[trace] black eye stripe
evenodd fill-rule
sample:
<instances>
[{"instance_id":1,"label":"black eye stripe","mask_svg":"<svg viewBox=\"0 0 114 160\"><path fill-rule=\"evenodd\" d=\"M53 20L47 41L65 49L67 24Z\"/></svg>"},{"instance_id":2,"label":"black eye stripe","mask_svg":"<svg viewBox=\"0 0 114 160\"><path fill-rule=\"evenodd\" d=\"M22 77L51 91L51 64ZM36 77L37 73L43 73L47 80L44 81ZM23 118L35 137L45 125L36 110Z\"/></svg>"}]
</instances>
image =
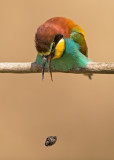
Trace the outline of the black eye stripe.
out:
<instances>
[{"instance_id":1,"label":"black eye stripe","mask_svg":"<svg viewBox=\"0 0 114 160\"><path fill-rule=\"evenodd\" d=\"M50 53L52 58L53 58L55 54L55 50L56 46L58 43L63 37L63 35L61 34L57 34L54 39L54 40L52 44L51 52Z\"/></svg>"},{"instance_id":2,"label":"black eye stripe","mask_svg":"<svg viewBox=\"0 0 114 160\"><path fill-rule=\"evenodd\" d=\"M53 43L54 41L57 46L57 44L60 40L61 38L62 40L63 36L62 34L57 34L55 37Z\"/></svg>"},{"instance_id":3,"label":"black eye stripe","mask_svg":"<svg viewBox=\"0 0 114 160\"><path fill-rule=\"evenodd\" d=\"M58 43L63 37L63 35L59 34L58 33L55 37L52 45L52 49L56 49L55 48Z\"/></svg>"}]
</instances>

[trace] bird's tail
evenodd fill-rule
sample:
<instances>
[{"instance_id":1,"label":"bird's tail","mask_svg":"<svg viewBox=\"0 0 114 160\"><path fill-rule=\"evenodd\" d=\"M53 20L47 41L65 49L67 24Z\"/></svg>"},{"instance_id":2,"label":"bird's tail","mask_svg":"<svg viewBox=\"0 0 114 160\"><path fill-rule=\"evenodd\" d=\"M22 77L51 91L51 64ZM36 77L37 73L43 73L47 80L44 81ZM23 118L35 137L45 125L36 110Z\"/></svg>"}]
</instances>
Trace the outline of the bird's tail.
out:
<instances>
[{"instance_id":1,"label":"bird's tail","mask_svg":"<svg viewBox=\"0 0 114 160\"><path fill-rule=\"evenodd\" d=\"M90 80L92 80L93 74L91 73L86 73L83 75L87 76Z\"/></svg>"}]
</instances>

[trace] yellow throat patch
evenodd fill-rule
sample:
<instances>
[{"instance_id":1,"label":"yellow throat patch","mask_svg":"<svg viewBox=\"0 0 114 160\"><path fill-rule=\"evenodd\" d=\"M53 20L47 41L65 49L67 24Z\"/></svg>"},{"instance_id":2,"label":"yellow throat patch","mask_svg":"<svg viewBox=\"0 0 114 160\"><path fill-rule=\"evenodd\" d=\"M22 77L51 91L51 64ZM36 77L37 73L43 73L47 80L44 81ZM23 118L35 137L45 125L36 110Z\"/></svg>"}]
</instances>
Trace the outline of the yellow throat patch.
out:
<instances>
[{"instance_id":1,"label":"yellow throat patch","mask_svg":"<svg viewBox=\"0 0 114 160\"><path fill-rule=\"evenodd\" d=\"M65 49L65 42L63 38L58 42L58 43L55 49L55 56L52 58L55 59L60 58L62 56Z\"/></svg>"}]
</instances>

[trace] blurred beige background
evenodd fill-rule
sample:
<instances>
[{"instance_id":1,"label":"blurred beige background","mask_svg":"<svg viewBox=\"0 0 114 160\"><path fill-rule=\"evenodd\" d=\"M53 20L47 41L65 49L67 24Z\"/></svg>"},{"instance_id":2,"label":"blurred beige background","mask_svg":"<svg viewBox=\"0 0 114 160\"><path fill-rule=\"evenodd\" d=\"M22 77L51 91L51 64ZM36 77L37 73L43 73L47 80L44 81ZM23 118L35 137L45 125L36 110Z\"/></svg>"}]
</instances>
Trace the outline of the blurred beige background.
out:
<instances>
[{"instance_id":1,"label":"blurred beige background","mask_svg":"<svg viewBox=\"0 0 114 160\"><path fill-rule=\"evenodd\" d=\"M41 78L41 74L0 74L0 160L80 160L114 160L114 75L94 75L92 82L86 77L82 75L67 74L57 73L53 73L54 82L52 83L50 79L50 75L46 73L44 81ZM42 23L48 19L55 16L64 16L73 20L85 30L86 34L86 38L89 50L89 57L94 61L105 61L109 62L114 60L114 0L85 0L81 1L77 0L46 0L0 0L0 62L23 62L34 61L37 53L35 48L34 37L37 27ZM55 135L59 138L57 142L53 147L45 147L44 144L46 137L51 135Z\"/></svg>"}]
</instances>

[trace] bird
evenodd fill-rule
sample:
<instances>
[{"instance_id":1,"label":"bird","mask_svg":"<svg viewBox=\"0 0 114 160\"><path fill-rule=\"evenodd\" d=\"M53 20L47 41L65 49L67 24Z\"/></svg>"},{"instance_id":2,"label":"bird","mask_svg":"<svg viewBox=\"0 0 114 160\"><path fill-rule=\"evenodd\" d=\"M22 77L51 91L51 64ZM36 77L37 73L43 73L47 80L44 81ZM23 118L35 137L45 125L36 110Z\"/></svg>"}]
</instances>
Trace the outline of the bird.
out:
<instances>
[{"instance_id":1,"label":"bird","mask_svg":"<svg viewBox=\"0 0 114 160\"><path fill-rule=\"evenodd\" d=\"M57 137L55 136L50 136L48 137L47 137L45 142L45 146L50 146L54 144L55 144L56 140L57 142Z\"/></svg>"},{"instance_id":2,"label":"bird","mask_svg":"<svg viewBox=\"0 0 114 160\"><path fill-rule=\"evenodd\" d=\"M88 58L88 49L87 44L85 38L85 33L83 29L73 21L65 17L53 17L45 22L39 26L35 34L35 45L37 52L36 63L42 66L42 79L44 79L44 72L47 67L49 71L51 76L51 80L53 81L52 75L52 71L53 69L63 71L68 71L72 69L77 70L81 68L85 68L87 66L88 62L91 62L91 59ZM89 79L91 79L92 75L93 74L88 74Z\"/></svg>"}]
</instances>

